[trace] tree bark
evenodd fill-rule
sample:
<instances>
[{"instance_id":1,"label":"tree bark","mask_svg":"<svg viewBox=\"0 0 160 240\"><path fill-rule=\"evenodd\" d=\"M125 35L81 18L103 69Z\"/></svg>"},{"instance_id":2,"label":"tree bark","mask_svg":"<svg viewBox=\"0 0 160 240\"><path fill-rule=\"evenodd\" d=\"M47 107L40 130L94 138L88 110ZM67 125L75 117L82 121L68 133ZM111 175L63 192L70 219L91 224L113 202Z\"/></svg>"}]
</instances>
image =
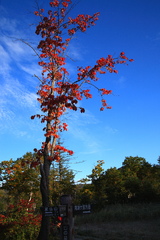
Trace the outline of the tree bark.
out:
<instances>
[{"instance_id":1,"label":"tree bark","mask_svg":"<svg viewBox=\"0 0 160 240\"><path fill-rule=\"evenodd\" d=\"M43 213L42 215L42 218L40 231L38 236L37 240L48 240L49 238L49 232L50 228L49 230L50 222L50 217L46 217Z\"/></svg>"},{"instance_id":2,"label":"tree bark","mask_svg":"<svg viewBox=\"0 0 160 240\"><path fill-rule=\"evenodd\" d=\"M41 164L40 167L41 178L40 187L42 198L42 218L40 231L38 236L37 240L47 240L49 239L50 225L50 217L46 216L45 215L45 207L49 207L49 176L50 164L51 164L44 156L44 164Z\"/></svg>"}]
</instances>

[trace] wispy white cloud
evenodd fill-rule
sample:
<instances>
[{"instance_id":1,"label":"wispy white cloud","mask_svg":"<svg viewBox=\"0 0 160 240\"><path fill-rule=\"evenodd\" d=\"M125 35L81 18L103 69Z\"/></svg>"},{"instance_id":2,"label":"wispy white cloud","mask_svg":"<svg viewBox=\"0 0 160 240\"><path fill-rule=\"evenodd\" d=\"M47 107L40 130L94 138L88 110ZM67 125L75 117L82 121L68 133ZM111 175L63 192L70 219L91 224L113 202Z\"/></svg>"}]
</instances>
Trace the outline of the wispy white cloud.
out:
<instances>
[{"instance_id":1,"label":"wispy white cloud","mask_svg":"<svg viewBox=\"0 0 160 240\"><path fill-rule=\"evenodd\" d=\"M75 47L74 43L71 42L71 43L68 49L67 54L69 58L73 61L83 60L81 59L83 59L83 55L81 50L80 49L77 45L77 43Z\"/></svg>"},{"instance_id":2,"label":"wispy white cloud","mask_svg":"<svg viewBox=\"0 0 160 240\"><path fill-rule=\"evenodd\" d=\"M15 39L27 39L27 34L23 29L19 28L20 23L18 21L1 16L0 19L0 30L1 34L0 43L0 79L1 93L0 104L0 124L1 134L6 133L11 133L15 135L20 137L32 135L33 134L28 131L35 128L34 132L36 132L36 128L38 127L33 121L29 120L30 116L38 112L39 110L38 104L36 100L37 97L36 92L36 86L39 84L37 79L31 77L34 74L39 74L39 68L36 64L36 59L31 49L21 41Z\"/></svg>"},{"instance_id":3,"label":"wispy white cloud","mask_svg":"<svg viewBox=\"0 0 160 240\"><path fill-rule=\"evenodd\" d=\"M91 154L99 152L101 149L101 142L99 138L97 138L97 135L96 124L100 122L99 121L92 113L86 110L86 112L85 113L81 113L78 111L74 112L70 117L69 114L66 116L66 120L69 125L68 130L69 128L69 132L66 134L70 134L68 135L71 136L71 139L75 139L76 144L78 141L79 143L79 144L75 146L77 154ZM83 146L83 148L78 149L78 146ZM74 141L73 140L72 145L74 145Z\"/></svg>"},{"instance_id":4,"label":"wispy white cloud","mask_svg":"<svg viewBox=\"0 0 160 240\"><path fill-rule=\"evenodd\" d=\"M91 133L89 129L88 130L85 128L81 129L77 127L74 127L73 131L70 131L70 134L72 134L72 137L77 140L75 141L78 143L76 153L76 154L80 155L79 154L87 155L97 153L100 151L101 151L101 145L99 139L98 139ZM78 146L82 146L79 148L78 150Z\"/></svg>"},{"instance_id":5,"label":"wispy white cloud","mask_svg":"<svg viewBox=\"0 0 160 240\"><path fill-rule=\"evenodd\" d=\"M127 79L123 76L121 76L117 81L117 83L121 85L125 84L126 80Z\"/></svg>"},{"instance_id":6,"label":"wispy white cloud","mask_svg":"<svg viewBox=\"0 0 160 240\"><path fill-rule=\"evenodd\" d=\"M70 118L70 116L66 117L66 121L67 121L69 125L68 129L69 129L68 135L67 142L68 140L68 143L70 138L72 139L71 145L72 143L73 149L71 150L75 151L76 155L78 156L80 155L85 157L85 156L89 155L94 156L94 154L98 154L100 156L105 153L104 152L113 150L110 148L109 139L113 137L118 133L118 129L114 128L111 126L107 124L102 123L100 119L91 112L87 110L86 111L85 113L81 113L77 111L72 114Z\"/></svg>"},{"instance_id":7,"label":"wispy white cloud","mask_svg":"<svg viewBox=\"0 0 160 240\"><path fill-rule=\"evenodd\" d=\"M154 34L152 35L147 35L146 38L151 41L154 42L158 41L159 43L160 37L160 32L159 31Z\"/></svg>"},{"instance_id":8,"label":"wispy white cloud","mask_svg":"<svg viewBox=\"0 0 160 240\"><path fill-rule=\"evenodd\" d=\"M73 115L71 111L71 115L67 114L69 115L67 121L68 119L69 124L76 126L84 126L92 124L98 124L99 122L99 121L90 111L86 109L85 113L80 113L80 112L78 109ZM79 102L79 106L80 108L80 104Z\"/></svg>"},{"instance_id":9,"label":"wispy white cloud","mask_svg":"<svg viewBox=\"0 0 160 240\"><path fill-rule=\"evenodd\" d=\"M3 11L1 7L1 12L2 16L1 14L0 28L1 32L7 34L7 33L11 34L15 34L13 35L16 36L18 32L19 32L17 27L18 23L15 19L11 19L4 16L2 15L5 14L6 14L3 8Z\"/></svg>"},{"instance_id":10,"label":"wispy white cloud","mask_svg":"<svg viewBox=\"0 0 160 240\"><path fill-rule=\"evenodd\" d=\"M0 45L0 56L1 54L0 61L0 74L4 76L5 76L7 72L11 70L10 63L10 59L9 55L2 45Z\"/></svg>"},{"instance_id":11,"label":"wispy white cloud","mask_svg":"<svg viewBox=\"0 0 160 240\"><path fill-rule=\"evenodd\" d=\"M29 64L20 64L18 65L21 69L22 70L26 73L33 76L36 75L36 76L40 76L41 70L41 69L37 63L31 63ZM35 79L37 83L37 78L35 78ZM33 82L33 77L32 80Z\"/></svg>"},{"instance_id":12,"label":"wispy white cloud","mask_svg":"<svg viewBox=\"0 0 160 240\"><path fill-rule=\"evenodd\" d=\"M84 126L83 127L77 126L72 127L69 129L69 133L70 133L73 139L75 139L76 144L75 145L73 141L72 144L74 148L75 149L72 149L76 154L78 156L80 155L83 156L95 154L103 155L101 154L107 151L110 151L111 149L107 147L107 143L103 141L104 140L100 137L103 135L99 134L99 129L96 129L96 124L95 126L93 125L87 127L84 122Z\"/></svg>"},{"instance_id":13,"label":"wispy white cloud","mask_svg":"<svg viewBox=\"0 0 160 240\"><path fill-rule=\"evenodd\" d=\"M26 52L26 46L24 46L24 43L20 41L20 38L19 40L15 40L11 38L4 36L3 41L3 43L4 41L6 45L9 52L12 54L13 58L18 56L19 58L19 56L24 57L24 56Z\"/></svg>"},{"instance_id":14,"label":"wispy white cloud","mask_svg":"<svg viewBox=\"0 0 160 240\"><path fill-rule=\"evenodd\" d=\"M2 129L1 134L6 132L21 136L27 134L27 128L28 130L33 127L32 126L32 125L36 125L30 120L30 115L34 114L37 111L39 111L37 103L36 98L37 97L35 93L31 92L16 79L15 79L10 76L10 78L6 80L4 84L1 85L2 89L1 93L0 108L0 129ZM26 131L23 130L26 129ZM28 133L29 135L29 130Z\"/></svg>"},{"instance_id":15,"label":"wispy white cloud","mask_svg":"<svg viewBox=\"0 0 160 240\"><path fill-rule=\"evenodd\" d=\"M1 103L0 113L0 117L1 125L0 126L3 127L6 121L10 121L14 119L13 118L15 117L15 115L11 110L7 109L4 108L4 105L3 107ZM4 120L5 120L4 124L2 124Z\"/></svg>"},{"instance_id":16,"label":"wispy white cloud","mask_svg":"<svg viewBox=\"0 0 160 240\"><path fill-rule=\"evenodd\" d=\"M107 133L110 134L116 134L118 131L118 129L110 127L111 126L105 126L105 128L104 128Z\"/></svg>"},{"instance_id":17,"label":"wispy white cloud","mask_svg":"<svg viewBox=\"0 0 160 240\"><path fill-rule=\"evenodd\" d=\"M29 108L32 107L36 107L37 103L36 99L37 97L38 96L34 93L29 91L19 80L15 78L15 79L8 75L9 78L5 79L5 83L1 85L3 86L1 93L2 99L2 100L1 104L10 105L17 105Z\"/></svg>"},{"instance_id":18,"label":"wispy white cloud","mask_svg":"<svg viewBox=\"0 0 160 240\"><path fill-rule=\"evenodd\" d=\"M17 65L21 63L22 64L26 64L29 66L33 66L33 64L37 59L33 50L31 46L24 43L20 34L19 37L15 37L2 35L1 40L0 38L1 47L2 45L4 50L5 48L5 55L7 52L9 58L8 60L12 61Z\"/></svg>"}]
</instances>

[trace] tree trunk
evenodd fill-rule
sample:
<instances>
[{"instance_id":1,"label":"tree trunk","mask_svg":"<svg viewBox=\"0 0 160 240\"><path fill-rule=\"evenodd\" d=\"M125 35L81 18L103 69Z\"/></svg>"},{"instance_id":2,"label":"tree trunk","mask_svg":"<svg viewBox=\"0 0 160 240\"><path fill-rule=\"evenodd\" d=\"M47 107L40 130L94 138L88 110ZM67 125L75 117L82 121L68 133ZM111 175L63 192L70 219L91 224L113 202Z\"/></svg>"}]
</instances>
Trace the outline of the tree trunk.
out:
<instances>
[{"instance_id":1,"label":"tree trunk","mask_svg":"<svg viewBox=\"0 0 160 240\"><path fill-rule=\"evenodd\" d=\"M41 164L40 166L41 180L40 187L42 198L42 218L40 231L38 236L37 240L47 240L49 239L50 223L50 217L46 216L45 215L45 207L49 207L49 173L51 163L45 158L44 160L44 164Z\"/></svg>"},{"instance_id":2,"label":"tree trunk","mask_svg":"<svg viewBox=\"0 0 160 240\"><path fill-rule=\"evenodd\" d=\"M42 218L40 231L38 236L37 240L48 240L49 238L49 232L50 228L49 230L50 222L50 217L46 217L43 213L42 215Z\"/></svg>"}]
</instances>

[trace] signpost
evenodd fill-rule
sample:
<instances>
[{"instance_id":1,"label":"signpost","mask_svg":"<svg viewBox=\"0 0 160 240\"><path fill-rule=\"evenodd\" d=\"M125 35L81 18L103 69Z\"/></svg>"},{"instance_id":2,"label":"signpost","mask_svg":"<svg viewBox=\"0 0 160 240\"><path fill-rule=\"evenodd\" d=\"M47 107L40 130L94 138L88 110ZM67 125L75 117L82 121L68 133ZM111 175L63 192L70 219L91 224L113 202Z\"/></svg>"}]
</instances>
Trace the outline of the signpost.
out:
<instances>
[{"instance_id":1,"label":"signpost","mask_svg":"<svg viewBox=\"0 0 160 240\"><path fill-rule=\"evenodd\" d=\"M61 232L60 230L61 236L61 240L73 240L74 238L73 233L74 221L73 214L73 210L72 199L70 195L63 195L60 200L61 204L66 206L67 210L66 212L66 216L62 217Z\"/></svg>"},{"instance_id":2,"label":"signpost","mask_svg":"<svg viewBox=\"0 0 160 240\"><path fill-rule=\"evenodd\" d=\"M91 205L89 204L77 205L73 205L72 203L72 199L70 195L63 195L60 200L61 204L62 205L49 207L42 208L43 214L47 217L61 217L62 219L60 230L60 232L61 240L74 240L73 227L74 229L74 215L82 214L86 214L91 213Z\"/></svg>"},{"instance_id":3,"label":"signpost","mask_svg":"<svg viewBox=\"0 0 160 240\"><path fill-rule=\"evenodd\" d=\"M84 205L74 205L74 212L75 216L77 214L86 214L91 213L91 205L90 204L86 204Z\"/></svg>"},{"instance_id":4,"label":"signpost","mask_svg":"<svg viewBox=\"0 0 160 240\"><path fill-rule=\"evenodd\" d=\"M62 230L61 228L62 234L61 240L69 240L70 239L69 236L70 238L69 233L70 230L69 225L62 225ZM73 238L72 237L72 239L73 239Z\"/></svg>"},{"instance_id":5,"label":"signpost","mask_svg":"<svg viewBox=\"0 0 160 240\"><path fill-rule=\"evenodd\" d=\"M56 216L60 216L59 209L59 207L57 206L53 206L55 207L46 207L44 208L44 212L45 216L51 216L49 217Z\"/></svg>"}]
</instances>

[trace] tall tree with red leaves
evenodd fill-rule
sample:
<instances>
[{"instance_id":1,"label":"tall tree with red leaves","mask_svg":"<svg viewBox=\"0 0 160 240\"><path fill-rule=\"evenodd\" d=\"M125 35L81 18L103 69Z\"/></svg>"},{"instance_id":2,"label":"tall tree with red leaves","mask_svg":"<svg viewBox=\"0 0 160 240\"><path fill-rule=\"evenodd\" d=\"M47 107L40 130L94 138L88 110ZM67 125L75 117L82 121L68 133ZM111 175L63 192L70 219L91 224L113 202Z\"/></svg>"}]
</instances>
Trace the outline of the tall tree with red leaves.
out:
<instances>
[{"instance_id":1,"label":"tall tree with red leaves","mask_svg":"<svg viewBox=\"0 0 160 240\"><path fill-rule=\"evenodd\" d=\"M60 161L60 152L66 152L72 156L73 151L67 149L63 146L58 144L57 141L59 138L59 133L67 130L67 123L63 122L61 116L68 110L79 111L82 113L86 112L84 108L78 106L78 102L84 98L88 99L93 97L90 92L90 88L86 90L86 85L96 87L102 98L102 106L99 110L110 109L104 97L106 95L111 94L112 91L104 88L100 89L95 85L98 80L98 74L104 74L107 72L114 73L118 73L114 66L118 64L125 64L133 59L128 59L122 51L117 58L114 58L110 55L104 58L103 57L96 61L95 66L78 67L77 78L72 81L69 78L69 73L65 66L67 57L66 54L66 50L73 37L78 31L85 32L90 27L95 25L95 23L98 19L99 13L96 13L91 16L81 14L74 18L68 16L71 9L71 0L54 0L49 3L51 8L45 16L44 9L40 9L34 12L34 14L40 17L40 21L36 28L36 34L41 37L38 47L40 60L38 64L42 67L41 83L39 87L37 100L39 101L42 113L32 116L31 119L40 118L42 123L45 123L44 132L45 139L40 150L34 149L37 154L37 160L32 165L40 164L41 182L40 186L42 197L42 206L46 207L50 205L49 196L49 182L48 178L52 161ZM44 216L43 213L41 228L38 239L48 240L49 231L49 218Z\"/></svg>"}]
</instances>

